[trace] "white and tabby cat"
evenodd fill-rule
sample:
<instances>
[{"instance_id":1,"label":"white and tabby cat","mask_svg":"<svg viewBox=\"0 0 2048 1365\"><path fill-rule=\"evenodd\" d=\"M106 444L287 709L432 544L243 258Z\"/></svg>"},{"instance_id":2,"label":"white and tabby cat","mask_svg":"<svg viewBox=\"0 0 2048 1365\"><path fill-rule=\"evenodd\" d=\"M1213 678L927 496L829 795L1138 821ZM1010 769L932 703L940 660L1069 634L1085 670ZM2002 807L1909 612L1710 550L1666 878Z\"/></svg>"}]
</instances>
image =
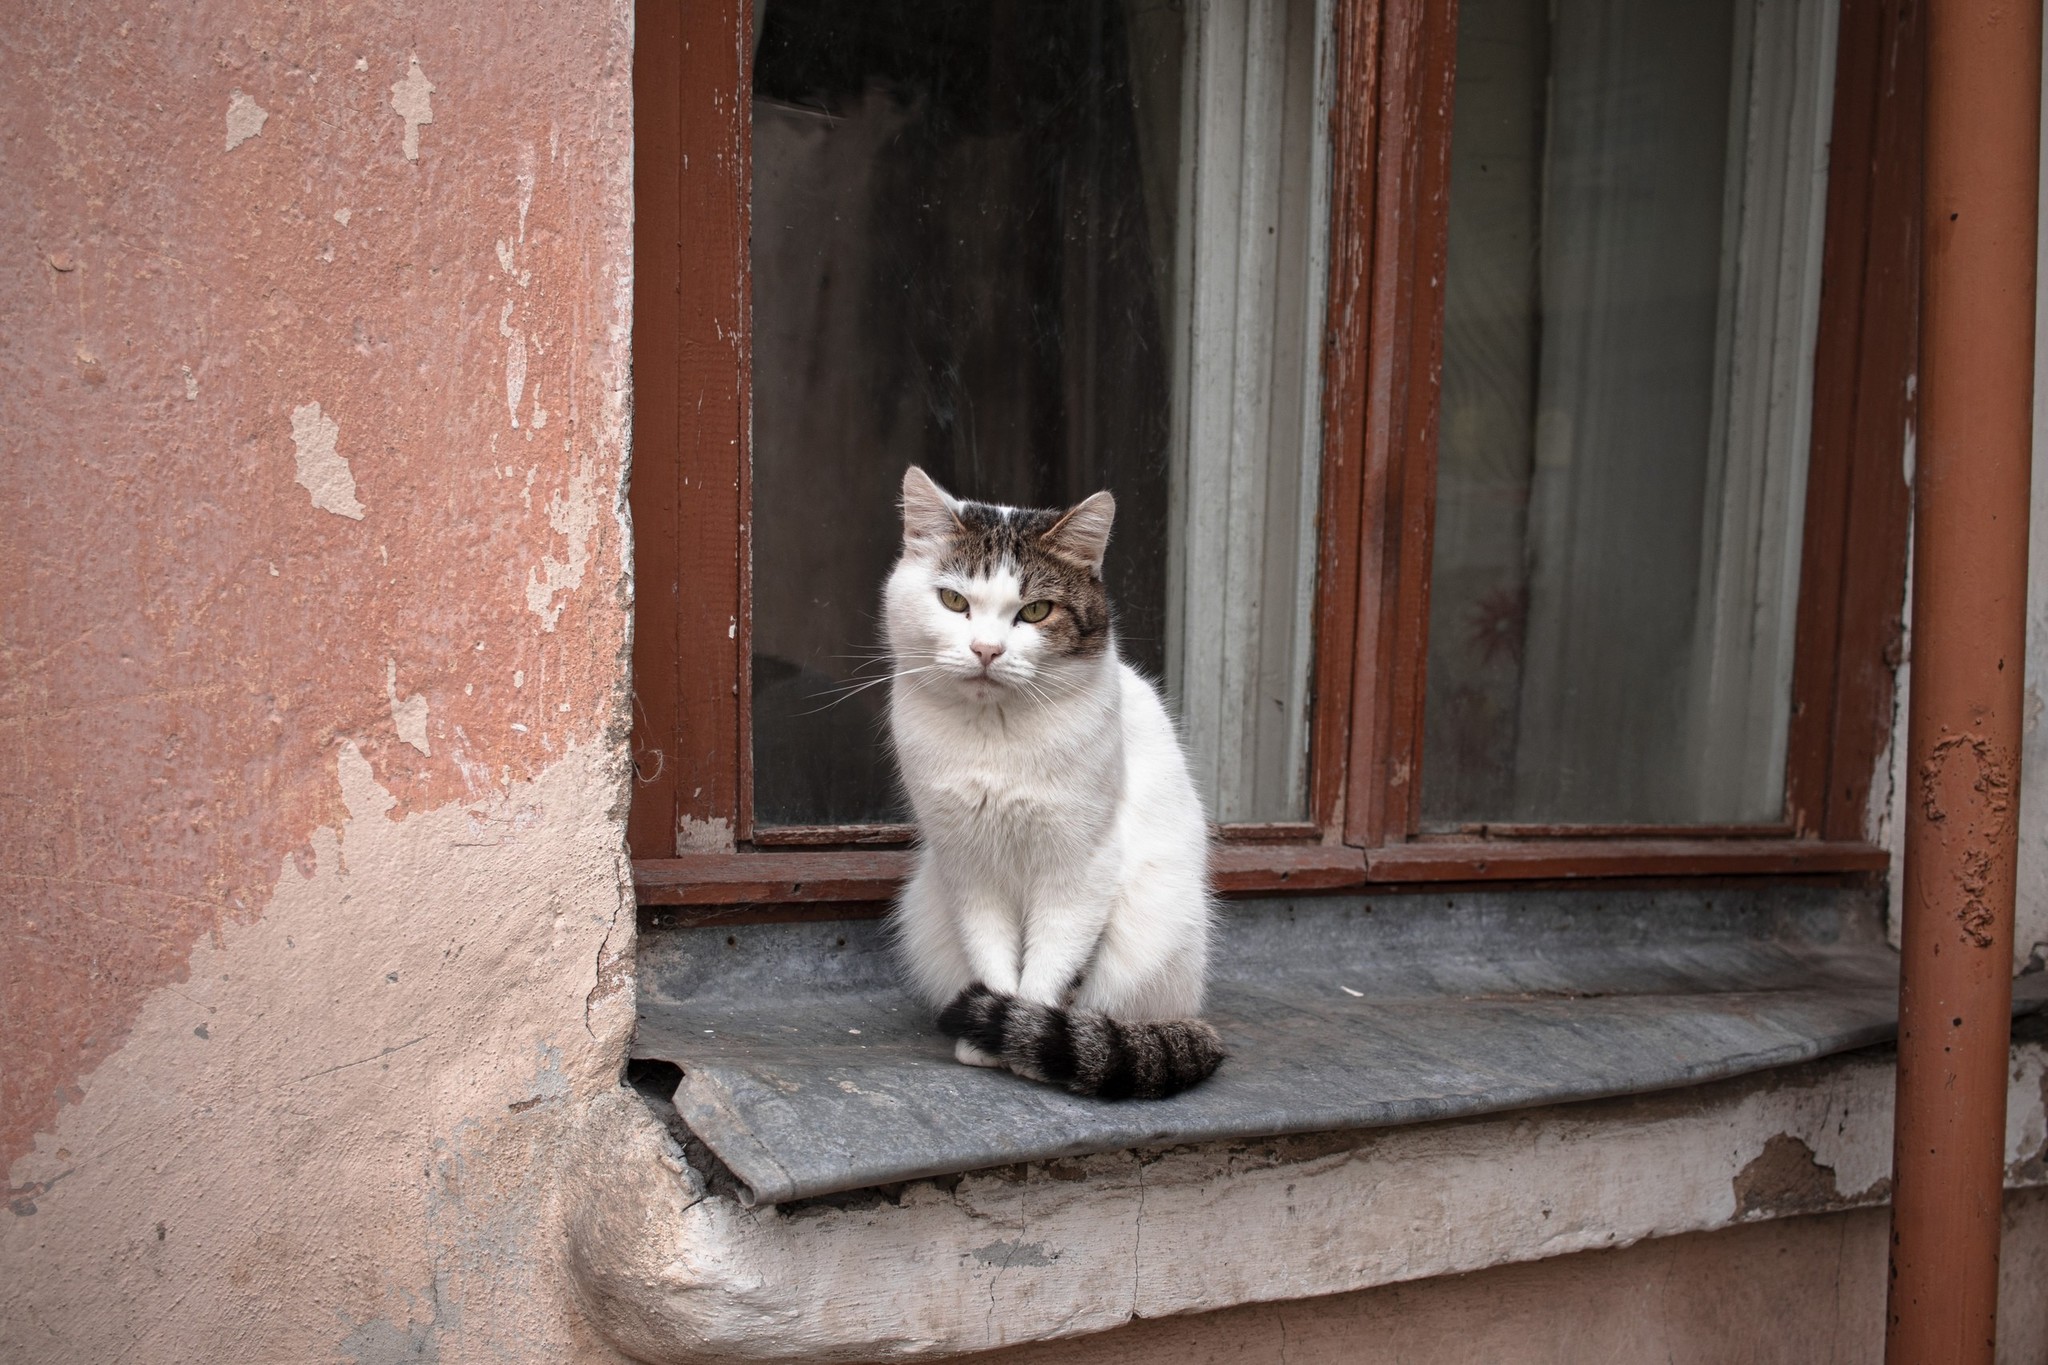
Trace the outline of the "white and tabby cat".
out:
<instances>
[{"instance_id":1,"label":"white and tabby cat","mask_svg":"<svg viewBox=\"0 0 2048 1365\"><path fill-rule=\"evenodd\" d=\"M1102 1098L1165 1097L1206 1079L1225 1056L1218 1034L1200 1019L1210 915L1207 824L1174 728L1154 687L1118 658L1101 570L1115 507L1104 491L1063 512L1019 509L954 499L914 466L902 481L903 551L885 589L885 622L895 670L889 716L897 760L921 833L917 865L897 908L897 937L914 985L935 1005L963 1063L996 1066Z\"/></svg>"}]
</instances>

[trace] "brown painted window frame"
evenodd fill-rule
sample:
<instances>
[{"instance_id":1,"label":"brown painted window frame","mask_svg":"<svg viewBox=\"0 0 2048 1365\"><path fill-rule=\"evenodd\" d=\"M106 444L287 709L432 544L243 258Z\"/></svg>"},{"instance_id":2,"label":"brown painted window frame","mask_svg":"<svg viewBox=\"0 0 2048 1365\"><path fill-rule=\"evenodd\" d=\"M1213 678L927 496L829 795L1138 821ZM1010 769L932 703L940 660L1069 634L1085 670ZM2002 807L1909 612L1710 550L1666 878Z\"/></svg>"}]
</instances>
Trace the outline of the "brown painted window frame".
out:
<instances>
[{"instance_id":1,"label":"brown painted window frame","mask_svg":"<svg viewBox=\"0 0 2048 1365\"><path fill-rule=\"evenodd\" d=\"M1337 0L1330 248L1308 823L1224 828L1214 878L1224 893L1325 890L1375 885L1585 878L1876 873L1887 860L1865 835L1874 779L1890 740L1902 620L1908 498L1903 465L1916 357L1921 49L1912 0L1842 0L1784 820L1745 827L1474 826L1451 834L1421 834L1418 808L1456 28L1456 0ZM749 2L640 0L636 41L634 435L629 501L635 530L634 783L627 831L641 904L708 907L885 902L907 870L909 830L895 825L756 830L752 824L750 652Z\"/></svg>"}]
</instances>

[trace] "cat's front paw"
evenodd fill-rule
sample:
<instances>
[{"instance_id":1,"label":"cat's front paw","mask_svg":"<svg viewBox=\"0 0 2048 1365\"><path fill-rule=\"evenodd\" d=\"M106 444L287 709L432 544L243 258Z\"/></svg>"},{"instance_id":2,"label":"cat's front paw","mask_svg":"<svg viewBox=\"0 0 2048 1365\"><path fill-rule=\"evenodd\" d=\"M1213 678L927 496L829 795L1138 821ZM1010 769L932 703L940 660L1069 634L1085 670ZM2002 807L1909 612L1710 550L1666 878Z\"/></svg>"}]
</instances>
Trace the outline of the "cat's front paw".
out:
<instances>
[{"instance_id":1,"label":"cat's front paw","mask_svg":"<svg viewBox=\"0 0 2048 1365\"><path fill-rule=\"evenodd\" d=\"M1001 1058L987 1053L963 1038L956 1040L955 1053L956 1060L966 1065L991 1068L1001 1068L1004 1064Z\"/></svg>"}]
</instances>

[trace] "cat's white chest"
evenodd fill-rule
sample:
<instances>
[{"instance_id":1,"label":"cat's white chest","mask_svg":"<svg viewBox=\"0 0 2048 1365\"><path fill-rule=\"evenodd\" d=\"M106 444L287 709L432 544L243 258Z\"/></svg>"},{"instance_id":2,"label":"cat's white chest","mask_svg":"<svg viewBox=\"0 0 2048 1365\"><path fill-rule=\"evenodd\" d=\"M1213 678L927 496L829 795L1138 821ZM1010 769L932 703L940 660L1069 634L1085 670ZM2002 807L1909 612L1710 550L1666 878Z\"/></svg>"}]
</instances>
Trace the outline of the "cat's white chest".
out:
<instances>
[{"instance_id":1,"label":"cat's white chest","mask_svg":"<svg viewBox=\"0 0 2048 1365\"><path fill-rule=\"evenodd\" d=\"M1028 835L1059 821L1064 811L1070 811L1074 793L1067 784L1046 780L1042 775L999 765L988 764L977 766L961 765L934 773L919 804L928 810L929 821L962 828L981 827L985 837L998 838L1013 833Z\"/></svg>"},{"instance_id":2,"label":"cat's white chest","mask_svg":"<svg viewBox=\"0 0 2048 1365\"><path fill-rule=\"evenodd\" d=\"M1121 789L1121 754L1113 733L1103 735L1097 744L1073 747L1048 745L1041 735L1008 736L979 727L963 727L950 733L928 731L910 744L898 743L905 776L926 842L979 848L991 853L1016 854L1035 848L1070 849L1100 829L1112 811Z\"/></svg>"}]
</instances>

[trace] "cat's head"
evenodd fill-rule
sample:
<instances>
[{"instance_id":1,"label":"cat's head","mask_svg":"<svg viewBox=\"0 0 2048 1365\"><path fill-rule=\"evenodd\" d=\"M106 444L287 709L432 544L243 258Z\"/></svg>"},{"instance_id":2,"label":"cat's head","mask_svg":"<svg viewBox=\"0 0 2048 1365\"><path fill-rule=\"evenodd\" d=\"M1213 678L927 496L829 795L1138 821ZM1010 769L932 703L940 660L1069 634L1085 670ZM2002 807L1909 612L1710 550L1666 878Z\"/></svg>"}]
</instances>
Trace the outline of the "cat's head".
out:
<instances>
[{"instance_id":1,"label":"cat's head","mask_svg":"<svg viewBox=\"0 0 2048 1365\"><path fill-rule=\"evenodd\" d=\"M1114 497L1102 491L1065 510L1020 509L957 499L914 465L906 470L902 485L903 551L885 591L885 620L899 678L923 691L941 690L969 699L992 700L1009 691L1023 697L1054 696L1085 676L1094 676L1111 650L1111 614L1101 571L1115 510Z\"/></svg>"}]
</instances>

